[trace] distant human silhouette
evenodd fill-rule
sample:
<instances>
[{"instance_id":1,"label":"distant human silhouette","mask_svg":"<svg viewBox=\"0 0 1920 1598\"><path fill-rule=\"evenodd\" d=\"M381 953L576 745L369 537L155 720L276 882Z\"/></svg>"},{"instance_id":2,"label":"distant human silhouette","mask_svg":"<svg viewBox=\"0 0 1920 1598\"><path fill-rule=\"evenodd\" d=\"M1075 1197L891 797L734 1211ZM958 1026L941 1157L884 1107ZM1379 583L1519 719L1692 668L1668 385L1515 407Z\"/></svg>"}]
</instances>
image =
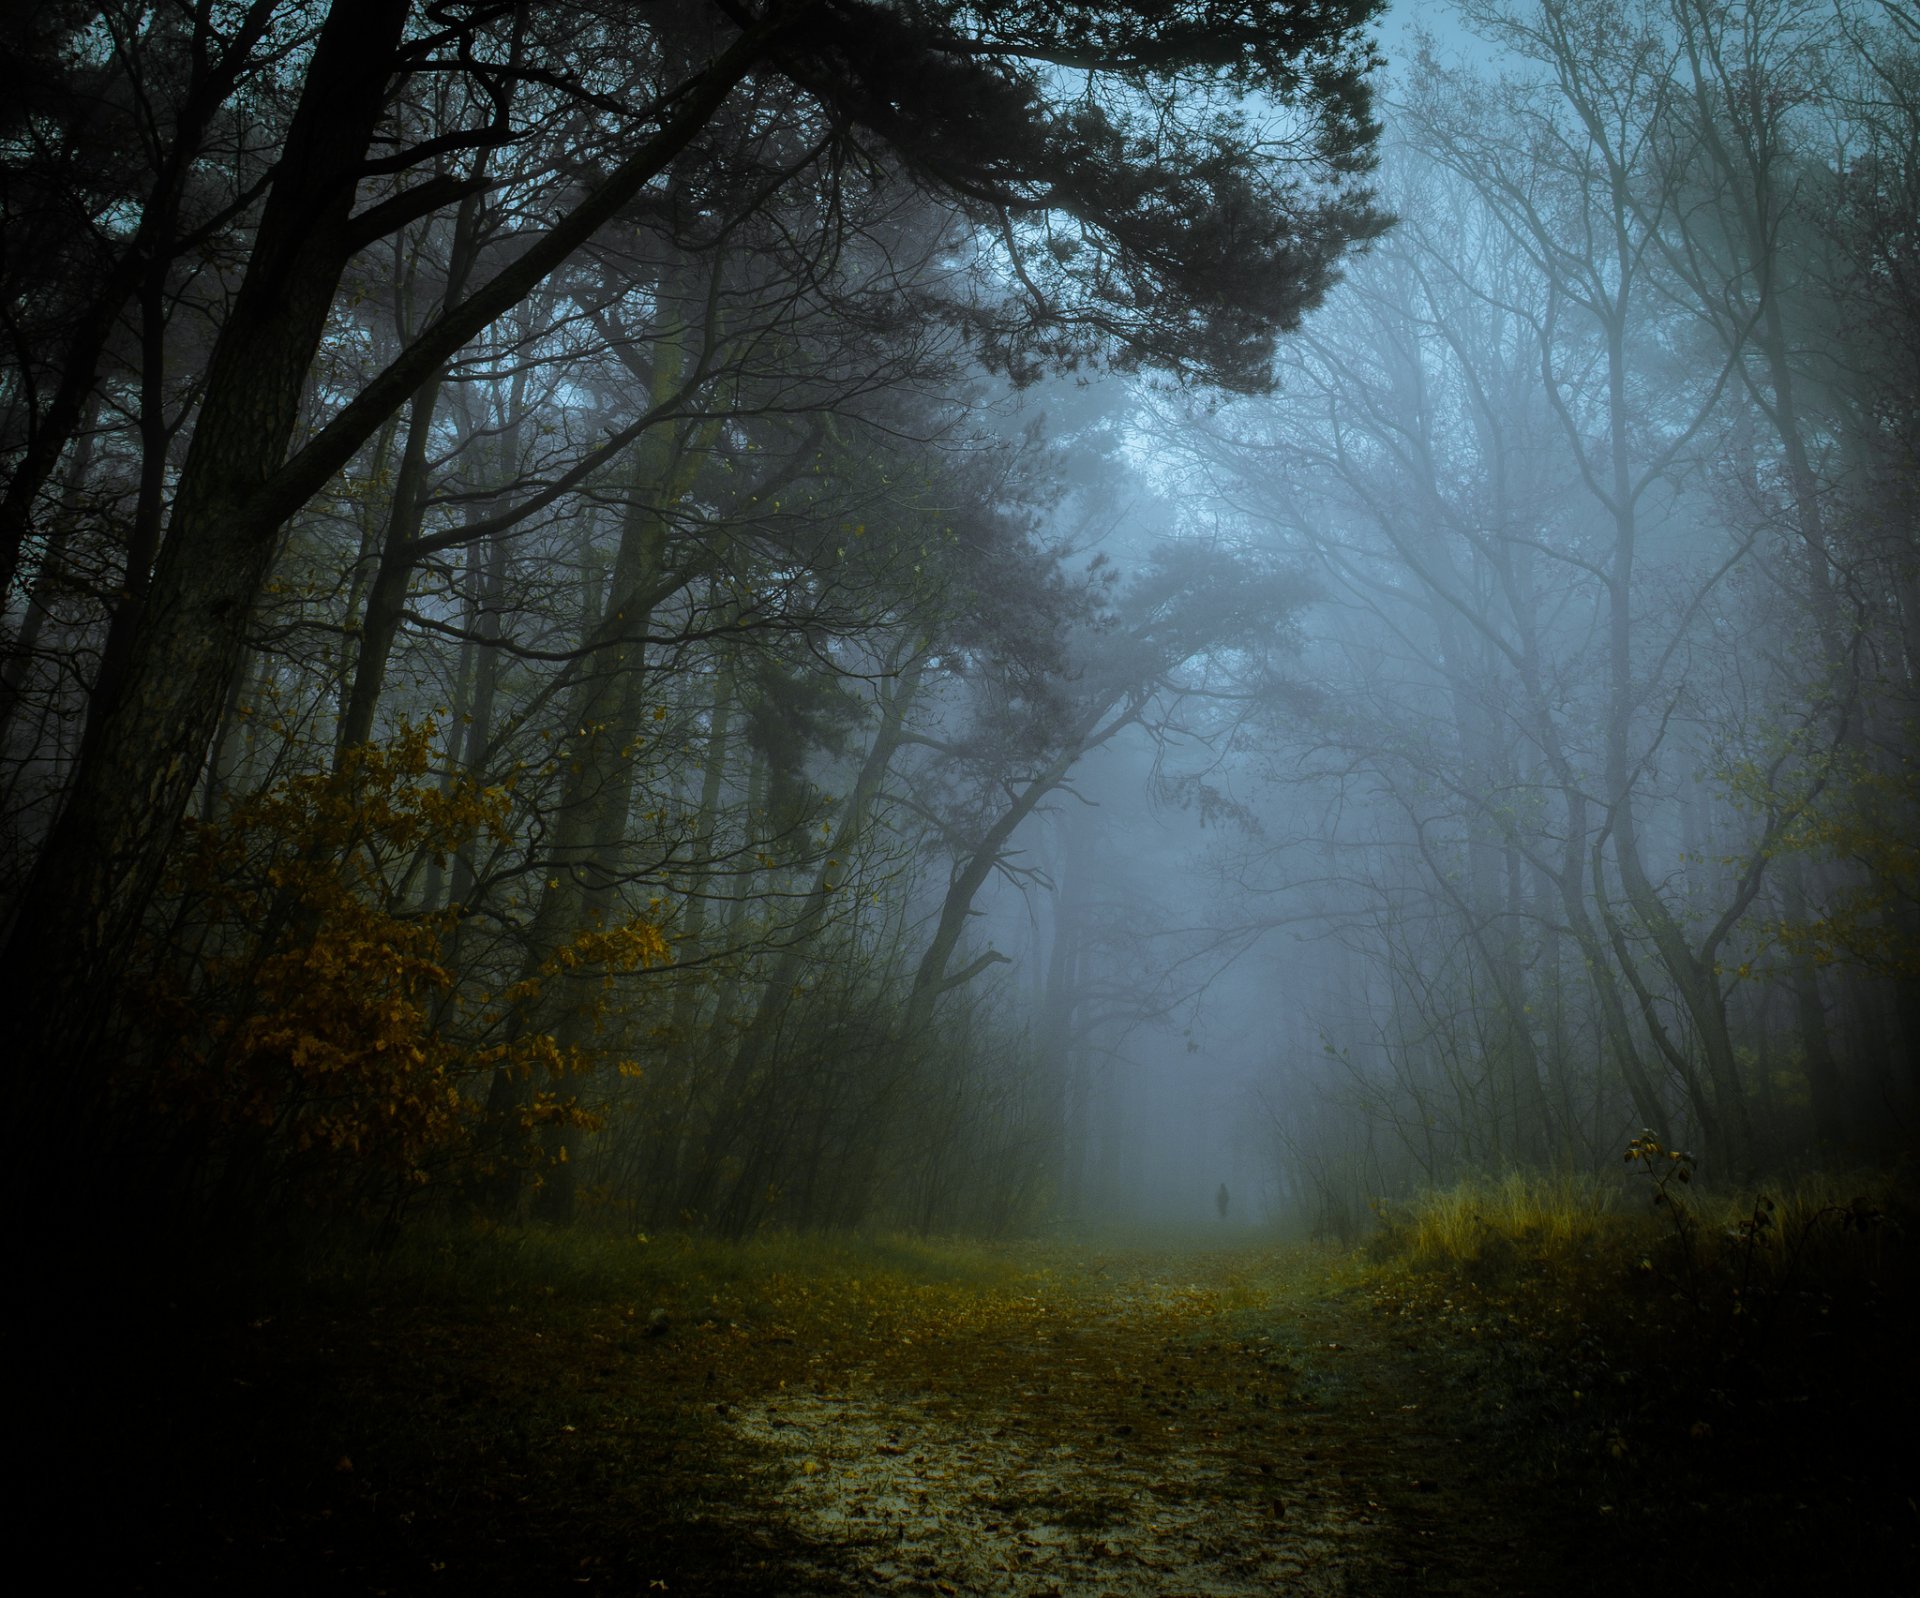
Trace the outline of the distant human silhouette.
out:
<instances>
[{"instance_id":1,"label":"distant human silhouette","mask_svg":"<svg viewBox=\"0 0 1920 1598\"><path fill-rule=\"evenodd\" d=\"M1230 1200L1229 1190L1225 1182L1221 1182L1216 1195L1216 1207L1220 1218L1224 1221L1227 1217Z\"/></svg>"}]
</instances>

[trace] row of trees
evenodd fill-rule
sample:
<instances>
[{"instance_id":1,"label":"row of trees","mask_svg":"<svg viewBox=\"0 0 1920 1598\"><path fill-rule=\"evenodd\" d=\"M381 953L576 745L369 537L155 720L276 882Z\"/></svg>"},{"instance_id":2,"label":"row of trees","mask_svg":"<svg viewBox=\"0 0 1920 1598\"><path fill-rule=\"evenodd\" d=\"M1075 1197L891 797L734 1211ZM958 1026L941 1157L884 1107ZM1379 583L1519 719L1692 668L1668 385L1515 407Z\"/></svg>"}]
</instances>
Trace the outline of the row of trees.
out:
<instances>
[{"instance_id":1,"label":"row of trees","mask_svg":"<svg viewBox=\"0 0 1920 1598\"><path fill-rule=\"evenodd\" d=\"M1318 7L789 4L189 0L15 12L6 23L5 366L0 378L7 931L22 1115L101 1155L100 1167L233 1214L282 1195L390 1209L421 1190L566 1219L588 1198L632 1224L864 1220L1004 1225L1050 1182L1061 1101L1031 1028L979 999L997 952L968 944L973 900L1080 758L1177 697L1190 661L1273 648L1297 594L1276 562L1186 549L1116 574L1077 541L1100 499L1070 468L1100 440L1047 440L984 403L1050 369L1147 367L1245 392L1265 386L1276 339L1325 293L1342 253L1384 226L1369 197L1368 0ZM15 1171L27 1190L70 1176L74 1149L49 1142Z\"/></svg>"},{"instance_id":2,"label":"row of trees","mask_svg":"<svg viewBox=\"0 0 1920 1598\"><path fill-rule=\"evenodd\" d=\"M1325 596L1308 661L1326 694L1303 740L1297 723L1270 728L1260 835L1230 853L1232 881L1294 884L1336 934L1310 960L1327 998L1285 1028L1269 1093L1288 1167L1337 1223L1372 1195L1490 1165L1604 1162L1641 1126L1735 1174L1808 1151L1898 1145L1920 1106L1920 881L1915 875L1919 561L1920 374L1920 36L1899 8L1756 0L1558 0L1473 4L1458 9L1503 65L1497 73L1449 65L1431 47L1408 77L1385 189L1402 222L1281 359L1280 397L1236 406L1181 434L1181 460L1252 537L1311 557Z\"/></svg>"}]
</instances>

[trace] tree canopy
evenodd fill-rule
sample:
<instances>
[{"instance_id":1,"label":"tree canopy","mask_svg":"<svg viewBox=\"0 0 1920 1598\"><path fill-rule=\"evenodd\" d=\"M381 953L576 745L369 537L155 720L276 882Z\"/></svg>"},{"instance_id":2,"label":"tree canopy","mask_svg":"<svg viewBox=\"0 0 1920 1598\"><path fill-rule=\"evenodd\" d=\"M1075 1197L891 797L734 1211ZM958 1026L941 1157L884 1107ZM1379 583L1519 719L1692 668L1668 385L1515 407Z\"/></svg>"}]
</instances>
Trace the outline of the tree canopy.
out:
<instances>
[{"instance_id":1,"label":"tree canopy","mask_svg":"<svg viewBox=\"0 0 1920 1598\"><path fill-rule=\"evenodd\" d=\"M964 409L912 393L972 371L1025 383L1071 369L1155 370L1185 383L1253 393L1268 386L1275 343L1328 290L1343 255L1385 227L1370 194L1374 4L976 5L824 0L429 6L398 0L201 0L182 8L38 6L10 23L6 395L0 437L9 467L0 531L11 630L5 705L15 773L9 960L30 998L20 1031L45 1115L72 1113L110 1098L102 1037L133 1024L119 999L174 879L182 818L213 824L236 789L326 766L352 774L362 742L426 723L479 789L510 776L531 829L433 850L388 896L427 914L457 884L467 921L505 912L520 948L499 979L530 999L575 933L634 915L633 886L704 897L739 735L769 786L745 800L773 829L750 855L809 826L801 760L845 755L860 705L800 684L812 665L878 687L881 732L838 822L843 856L864 840L920 675L955 654L969 494L930 459L964 431ZM974 523L1000 542L1003 596L975 654L998 668L1045 658L1071 587L1007 505L984 500ZM697 818L645 868L635 830L678 780L642 753L655 718L683 718L689 757L713 774ZM576 1049L580 1024L544 997L499 1024ZM271 771L256 765L263 691L299 717ZM266 917L257 961L319 925L292 900ZM526 915L488 894L520 872L547 874ZM496 1131L530 1102L501 1073L490 1098ZM550 759L529 764L516 744L554 716ZM808 905L840 886L843 859L821 867Z\"/></svg>"}]
</instances>

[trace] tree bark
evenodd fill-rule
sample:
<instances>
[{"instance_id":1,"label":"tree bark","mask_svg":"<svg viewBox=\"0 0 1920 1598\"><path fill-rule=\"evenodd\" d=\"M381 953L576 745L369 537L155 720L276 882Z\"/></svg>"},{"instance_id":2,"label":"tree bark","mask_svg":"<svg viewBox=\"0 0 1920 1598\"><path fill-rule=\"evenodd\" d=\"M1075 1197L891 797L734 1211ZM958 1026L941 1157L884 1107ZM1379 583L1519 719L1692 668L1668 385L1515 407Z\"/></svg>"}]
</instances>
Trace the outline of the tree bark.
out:
<instances>
[{"instance_id":1,"label":"tree bark","mask_svg":"<svg viewBox=\"0 0 1920 1598\"><path fill-rule=\"evenodd\" d=\"M106 1074L94 1047L144 909L159 881L172 835L197 783L232 675L243 660L246 623L273 556L280 518L265 522L245 509L286 455L307 374L352 243L349 225L358 171L383 111L388 75L409 10L403 0L338 0L320 32L241 289L209 362L207 390L175 499L168 535L113 691L94 704L83 757L68 802L44 847L9 934L6 962L27 998L15 1040L36 1063L22 1110L32 1124L53 1127L87 1115L98 1103Z\"/></svg>"},{"instance_id":2,"label":"tree bark","mask_svg":"<svg viewBox=\"0 0 1920 1598\"><path fill-rule=\"evenodd\" d=\"M918 692L926 661L918 654L899 673L882 702L881 718L834 836L828 858L823 861L793 926L787 932L788 945L761 989L759 1000L716 1094L706 1136L695 1166L683 1173L679 1210L697 1219L705 1217L713 1199L721 1163L736 1138L754 1078L772 1046L804 958L803 951L824 920L833 897L844 878L849 858L861 841L888 770L904 739L906 715Z\"/></svg>"}]
</instances>

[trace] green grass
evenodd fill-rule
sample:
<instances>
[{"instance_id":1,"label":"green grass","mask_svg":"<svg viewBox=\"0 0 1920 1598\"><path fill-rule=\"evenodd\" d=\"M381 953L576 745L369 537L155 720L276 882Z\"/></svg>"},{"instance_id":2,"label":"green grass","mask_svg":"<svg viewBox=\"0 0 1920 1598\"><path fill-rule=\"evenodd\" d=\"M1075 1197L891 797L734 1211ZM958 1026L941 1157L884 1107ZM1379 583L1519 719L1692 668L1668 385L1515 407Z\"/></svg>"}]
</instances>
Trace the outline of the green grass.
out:
<instances>
[{"instance_id":1,"label":"green grass","mask_svg":"<svg viewBox=\"0 0 1920 1598\"><path fill-rule=\"evenodd\" d=\"M1603 1572L1657 1568L1661 1584L1698 1592L1800 1590L1892 1591L1873 1576L1914 1551L1913 1481L1881 1466L1920 1425L1912 1367L1912 1190L1890 1176L1808 1177L1769 1194L1703 1193L1663 1154L1600 1180L1499 1174L1390 1211L1370 1252L1211 1246L1209 1233L1157 1250L1051 1242L1003 1246L886 1235L775 1233L742 1242L448 1223L412 1227L388 1250L292 1254L237 1302L193 1310L185 1293L124 1295L111 1316L38 1306L70 1373L42 1388L58 1406L56 1468L39 1470L27 1524L115 1504L127 1574L210 1592L276 1591L290 1568L323 1573L318 1590L647 1592L661 1578L683 1593L817 1592L791 1580L814 1556L779 1518L777 1458L744 1443L730 1416L740 1404L814 1405L817 1422L853 1384L922 1406L961 1435L1099 1431L1130 1404L1127 1460L1177 1447L1203 1410L1205 1446L1246 1450L1233 1490L1264 1481L1263 1469L1360 1471L1384 1497L1440 1465L1395 1463L1404 1415L1434 1429L1450 1469L1489 1467L1489 1503L1540 1508L1544 1539ZM1095 1521L1123 1518L1091 1475L1074 1472ZM1290 1453L1309 1417L1328 1426L1311 1456ZM1166 1377L1213 1369L1197 1397ZM1404 1510L1443 1504L1408 1487Z\"/></svg>"}]
</instances>

